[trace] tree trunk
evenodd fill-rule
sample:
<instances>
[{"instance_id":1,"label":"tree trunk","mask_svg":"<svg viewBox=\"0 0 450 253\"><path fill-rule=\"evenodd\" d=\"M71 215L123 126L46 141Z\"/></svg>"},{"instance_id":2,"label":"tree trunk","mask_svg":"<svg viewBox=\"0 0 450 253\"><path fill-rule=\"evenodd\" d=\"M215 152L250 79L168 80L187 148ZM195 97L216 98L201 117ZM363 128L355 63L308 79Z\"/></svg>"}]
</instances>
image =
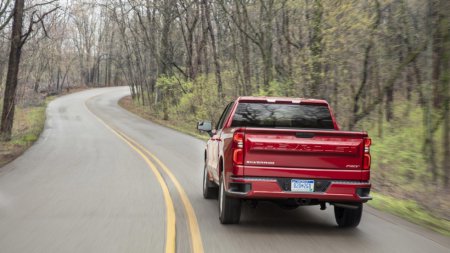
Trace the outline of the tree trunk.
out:
<instances>
[{"instance_id":1,"label":"tree trunk","mask_svg":"<svg viewBox=\"0 0 450 253\"><path fill-rule=\"evenodd\" d=\"M202 44L200 56L198 57L202 57L203 65L202 65L204 69L203 71L206 75L207 78L210 72L209 66L208 47L208 27L205 13L202 10L201 18L202 38L201 44Z\"/></svg>"},{"instance_id":2,"label":"tree trunk","mask_svg":"<svg viewBox=\"0 0 450 253\"><path fill-rule=\"evenodd\" d=\"M285 8L287 7L284 7L283 16L283 35L285 39L285 44L287 61L286 63L287 73L287 77L290 85L292 86L293 84L293 80L292 76L293 72L293 64L292 49L292 45L288 42L291 41L290 34L291 34L290 27L289 13ZM291 87L291 92L293 89L293 87Z\"/></svg>"},{"instance_id":3,"label":"tree trunk","mask_svg":"<svg viewBox=\"0 0 450 253\"><path fill-rule=\"evenodd\" d=\"M322 36L322 28L323 8L322 4L320 0L316 0L314 3L314 7L312 21L312 29L309 44L310 42L310 46L312 65L311 76L312 82L310 86L309 92L311 97L315 97L319 96L319 89L322 85L322 59L321 61L323 47Z\"/></svg>"},{"instance_id":4,"label":"tree trunk","mask_svg":"<svg viewBox=\"0 0 450 253\"><path fill-rule=\"evenodd\" d=\"M408 101L411 101L412 97L413 87L413 74L410 67L408 70L406 74L406 97Z\"/></svg>"},{"instance_id":5,"label":"tree trunk","mask_svg":"<svg viewBox=\"0 0 450 253\"><path fill-rule=\"evenodd\" d=\"M241 48L241 56L243 76L243 95L249 95L252 93L251 80L251 71L250 50L249 38L243 33L248 33L248 25L247 20L244 20L239 12L236 13L238 20L242 26L242 28L243 32L239 32L239 37ZM236 5L236 9L240 6Z\"/></svg>"},{"instance_id":6,"label":"tree trunk","mask_svg":"<svg viewBox=\"0 0 450 253\"><path fill-rule=\"evenodd\" d=\"M249 95L252 93L251 78L250 51L249 40L246 36L241 33L240 34L240 38L242 46L242 55L243 73L244 95Z\"/></svg>"},{"instance_id":7,"label":"tree trunk","mask_svg":"<svg viewBox=\"0 0 450 253\"><path fill-rule=\"evenodd\" d=\"M57 71L56 89L56 91L58 94L61 89L60 81L61 77L61 68L62 67L58 66Z\"/></svg>"},{"instance_id":8,"label":"tree trunk","mask_svg":"<svg viewBox=\"0 0 450 253\"><path fill-rule=\"evenodd\" d=\"M4 101L1 120L0 131L0 140L10 140L11 138L14 117L16 92L18 83L18 77L21 53L22 47L23 45L21 35L22 37L22 27L24 8L24 0L16 0L15 2L12 27L11 42L10 53L8 65L8 69L6 81L6 85L4 95Z\"/></svg>"},{"instance_id":9,"label":"tree trunk","mask_svg":"<svg viewBox=\"0 0 450 253\"><path fill-rule=\"evenodd\" d=\"M439 8L443 13L444 17L440 20L439 27L439 31L441 32L443 53L442 58L442 71L440 79L440 84L442 92L443 108L443 139L442 143L444 155L444 159L442 161L442 168L444 176L443 181L444 187L448 189L450 188L450 16L448 13L448 9L450 5L447 1L441 1L441 8Z\"/></svg>"},{"instance_id":10,"label":"tree trunk","mask_svg":"<svg viewBox=\"0 0 450 253\"><path fill-rule=\"evenodd\" d=\"M272 32L273 28L274 11L273 10L274 4L273 0L268 1L264 0L265 1L260 1L261 5L261 10L260 15L262 18L262 29L263 35L261 35L261 41L260 43L262 48L263 68L263 82L265 90L268 91L270 83L273 81L273 36Z\"/></svg>"},{"instance_id":11,"label":"tree trunk","mask_svg":"<svg viewBox=\"0 0 450 253\"><path fill-rule=\"evenodd\" d=\"M386 121L389 122L393 119L394 115L393 114L393 107L394 91L394 87L392 86L393 87L389 87L386 91L385 112L386 110Z\"/></svg>"},{"instance_id":12,"label":"tree trunk","mask_svg":"<svg viewBox=\"0 0 450 253\"><path fill-rule=\"evenodd\" d=\"M444 158L442 162L442 167L444 174L444 187L448 189L449 188L450 188L450 156L450 120L449 105L450 101L449 92L449 83L447 78L447 83L445 88L446 96L444 102L445 100L444 111L444 120L443 125L444 123L443 134L443 142Z\"/></svg>"},{"instance_id":13,"label":"tree trunk","mask_svg":"<svg viewBox=\"0 0 450 253\"><path fill-rule=\"evenodd\" d=\"M218 54L216 46L216 41L214 33L212 29L212 25L210 15L210 11L209 6L207 0L202 0L202 4L203 6L205 19L207 23L207 27L210 35L213 54L213 58L215 66L215 70L217 85L217 89L219 98L221 101L224 99L223 88L221 73L221 68Z\"/></svg>"},{"instance_id":14,"label":"tree trunk","mask_svg":"<svg viewBox=\"0 0 450 253\"><path fill-rule=\"evenodd\" d=\"M110 64L109 66L109 60L110 62L109 58L110 56L109 54L108 57L105 62L104 67L104 73L105 71L104 80L104 86L109 86L108 82L109 68Z\"/></svg>"},{"instance_id":15,"label":"tree trunk","mask_svg":"<svg viewBox=\"0 0 450 253\"><path fill-rule=\"evenodd\" d=\"M337 112L339 109L339 92L340 86L339 88L338 70L338 66L336 65L334 65L334 69L333 88L333 101L332 101L334 109L334 116L337 117L338 117L338 113Z\"/></svg>"},{"instance_id":16,"label":"tree trunk","mask_svg":"<svg viewBox=\"0 0 450 253\"><path fill-rule=\"evenodd\" d=\"M172 1L164 1L163 12L162 11L163 19L162 29L161 36L161 48L162 46L161 55L160 70L161 70L160 74L167 75L168 75L171 68L170 67L172 63L172 54L170 44L170 35L172 19L172 14L173 8L171 7Z\"/></svg>"},{"instance_id":17,"label":"tree trunk","mask_svg":"<svg viewBox=\"0 0 450 253\"><path fill-rule=\"evenodd\" d=\"M433 52L432 57L433 61L432 72L433 97L433 104L434 108L440 108L442 104L443 96L439 80L441 76L442 56L444 54L443 49L441 33L440 29L436 29L433 34ZM442 17L438 13L432 13L437 16L437 20L438 26ZM438 10L434 11L438 12Z\"/></svg>"},{"instance_id":18,"label":"tree trunk","mask_svg":"<svg viewBox=\"0 0 450 253\"><path fill-rule=\"evenodd\" d=\"M423 148L424 152L424 157L427 163L427 169L431 174L433 183L437 183L437 173L435 151L435 147L433 135L434 134L433 129L433 90L431 85L426 85L424 89L425 106L424 107L423 121L425 128L425 138ZM434 51L435 42L429 39L426 52L427 64L429 69L433 70L435 65ZM429 71L428 74L427 79L434 85L433 81L435 73L435 71ZM434 38L433 26L429 20L428 27L430 37ZM432 3L428 3L428 9L430 16L429 18L430 20L433 14L432 7L433 9Z\"/></svg>"},{"instance_id":19,"label":"tree trunk","mask_svg":"<svg viewBox=\"0 0 450 253\"><path fill-rule=\"evenodd\" d=\"M2 91L3 82L4 74L4 63L2 59L0 62L0 91Z\"/></svg>"}]
</instances>

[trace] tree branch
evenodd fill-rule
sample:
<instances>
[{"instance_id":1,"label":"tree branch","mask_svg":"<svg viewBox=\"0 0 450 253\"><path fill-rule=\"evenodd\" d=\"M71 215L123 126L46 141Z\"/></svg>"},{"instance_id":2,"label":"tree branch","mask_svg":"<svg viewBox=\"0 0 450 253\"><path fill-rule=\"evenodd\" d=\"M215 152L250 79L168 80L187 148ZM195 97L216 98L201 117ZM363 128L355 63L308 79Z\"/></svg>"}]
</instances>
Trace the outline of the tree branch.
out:
<instances>
[{"instance_id":1,"label":"tree branch","mask_svg":"<svg viewBox=\"0 0 450 253\"><path fill-rule=\"evenodd\" d=\"M33 9L37 7L43 6L57 2L59 2L59 0L52 0L50 1L36 4L24 9L24 11L27 11Z\"/></svg>"},{"instance_id":2,"label":"tree branch","mask_svg":"<svg viewBox=\"0 0 450 253\"><path fill-rule=\"evenodd\" d=\"M423 51L426 47L428 41L424 41L426 42L415 51L410 54L409 55L402 63L398 65L393 74L387 81L387 83L382 89L382 94L384 94L390 89L394 86L395 82L399 76L402 72L402 70L412 62L414 62L417 58ZM362 111L354 115L353 122L350 123L350 128L352 128L358 122L365 117L375 109L377 105L381 103L383 100L384 95L382 95L378 97L369 105Z\"/></svg>"},{"instance_id":3,"label":"tree branch","mask_svg":"<svg viewBox=\"0 0 450 253\"><path fill-rule=\"evenodd\" d=\"M0 6L0 17L2 17L6 12L9 5L11 1L12 0L7 0L5 4L4 2L4 6L2 1L2 4ZM4 29L9 23L13 16L13 12L11 12L3 23L4 24L0 24L0 31Z\"/></svg>"},{"instance_id":4,"label":"tree branch","mask_svg":"<svg viewBox=\"0 0 450 253\"><path fill-rule=\"evenodd\" d=\"M60 8L59 6L56 7L48 11L41 15L37 14L37 10L34 10L31 15L30 22L26 33L21 36L21 45L19 46L23 46L26 42L32 32L34 31L33 28L35 25L40 23L41 24L44 31L45 36L48 37L47 31L46 31L44 22L43 21L45 18L47 16ZM36 20L35 18L36 16Z\"/></svg>"},{"instance_id":5,"label":"tree branch","mask_svg":"<svg viewBox=\"0 0 450 253\"><path fill-rule=\"evenodd\" d=\"M221 1L218 1L223 10L231 19L240 32L244 34L247 37L254 43L260 47L261 47L261 43L254 37L252 36L243 29L239 21L237 21L235 17L227 10L225 4L224 6L223 0L219 0ZM250 22L248 22L249 26L254 29L251 25ZM248 19L248 14L247 17Z\"/></svg>"}]
</instances>

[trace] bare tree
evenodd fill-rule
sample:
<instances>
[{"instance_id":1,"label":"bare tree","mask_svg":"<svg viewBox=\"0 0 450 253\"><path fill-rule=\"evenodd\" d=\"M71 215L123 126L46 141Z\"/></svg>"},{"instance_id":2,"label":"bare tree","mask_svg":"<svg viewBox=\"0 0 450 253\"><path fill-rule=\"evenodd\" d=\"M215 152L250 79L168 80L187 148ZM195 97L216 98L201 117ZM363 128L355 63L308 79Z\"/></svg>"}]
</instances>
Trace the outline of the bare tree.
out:
<instances>
[{"instance_id":1,"label":"bare tree","mask_svg":"<svg viewBox=\"0 0 450 253\"><path fill-rule=\"evenodd\" d=\"M45 32L44 18L59 7L56 7L43 13L40 13L36 10L34 10L29 18L29 24L24 34L22 30L24 15L24 0L16 0L15 2L13 14L13 22L11 34L11 43L6 83L0 129L0 139L5 140L9 140L11 136L13 124L15 108L16 93L18 82L18 76L22 50L23 46L32 33L36 25L40 25ZM54 1L48 2L53 4Z\"/></svg>"}]
</instances>

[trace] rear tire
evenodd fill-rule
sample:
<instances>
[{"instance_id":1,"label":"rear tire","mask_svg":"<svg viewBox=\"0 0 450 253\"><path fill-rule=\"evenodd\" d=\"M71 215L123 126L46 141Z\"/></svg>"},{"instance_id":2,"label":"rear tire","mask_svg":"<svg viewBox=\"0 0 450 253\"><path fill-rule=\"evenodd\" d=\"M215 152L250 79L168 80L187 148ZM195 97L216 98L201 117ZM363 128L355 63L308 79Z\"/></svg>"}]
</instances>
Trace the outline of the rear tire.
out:
<instances>
[{"instance_id":1,"label":"rear tire","mask_svg":"<svg viewBox=\"0 0 450 253\"><path fill-rule=\"evenodd\" d=\"M355 209L346 208L335 206L334 207L335 218L337 223L340 228L354 228L358 226L360 222L362 215L363 207L362 203L360 203L356 204L357 208Z\"/></svg>"},{"instance_id":2,"label":"rear tire","mask_svg":"<svg viewBox=\"0 0 450 253\"><path fill-rule=\"evenodd\" d=\"M205 163L203 178L203 197L206 199L217 199L218 193L218 189L217 185L209 180L207 170L206 164Z\"/></svg>"},{"instance_id":3,"label":"rear tire","mask_svg":"<svg viewBox=\"0 0 450 253\"><path fill-rule=\"evenodd\" d=\"M219 192L219 218L221 223L224 224L238 224L240 220L241 208L241 200L237 198L232 198L228 196L226 196L224 184L224 176L223 173L220 179Z\"/></svg>"}]
</instances>

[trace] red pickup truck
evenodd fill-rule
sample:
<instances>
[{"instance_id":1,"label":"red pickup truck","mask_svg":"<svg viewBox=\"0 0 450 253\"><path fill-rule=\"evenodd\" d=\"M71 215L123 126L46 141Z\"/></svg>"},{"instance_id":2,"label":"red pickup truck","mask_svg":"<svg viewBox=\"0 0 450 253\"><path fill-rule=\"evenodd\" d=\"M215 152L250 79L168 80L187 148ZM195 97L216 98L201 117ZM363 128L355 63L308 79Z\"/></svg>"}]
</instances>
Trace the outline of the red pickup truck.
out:
<instances>
[{"instance_id":1,"label":"red pickup truck","mask_svg":"<svg viewBox=\"0 0 450 253\"><path fill-rule=\"evenodd\" d=\"M370 167L371 161L370 150L371 140L365 132L340 131L327 101L314 99L265 97L241 97L227 105L215 127L208 121L199 122L196 129L209 133L211 137L207 143L204 155L205 163L203 185L203 194L205 198L219 198L219 221L224 224L239 223L242 201L249 201L255 206L258 200L272 201L286 208L295 208L304 205L320 205L322 210L326 209L326 203L333 205L336 221L339 227L355 227L359 224L362 213L362 204L370 200Z\"/></svg>"}]
</instances>

